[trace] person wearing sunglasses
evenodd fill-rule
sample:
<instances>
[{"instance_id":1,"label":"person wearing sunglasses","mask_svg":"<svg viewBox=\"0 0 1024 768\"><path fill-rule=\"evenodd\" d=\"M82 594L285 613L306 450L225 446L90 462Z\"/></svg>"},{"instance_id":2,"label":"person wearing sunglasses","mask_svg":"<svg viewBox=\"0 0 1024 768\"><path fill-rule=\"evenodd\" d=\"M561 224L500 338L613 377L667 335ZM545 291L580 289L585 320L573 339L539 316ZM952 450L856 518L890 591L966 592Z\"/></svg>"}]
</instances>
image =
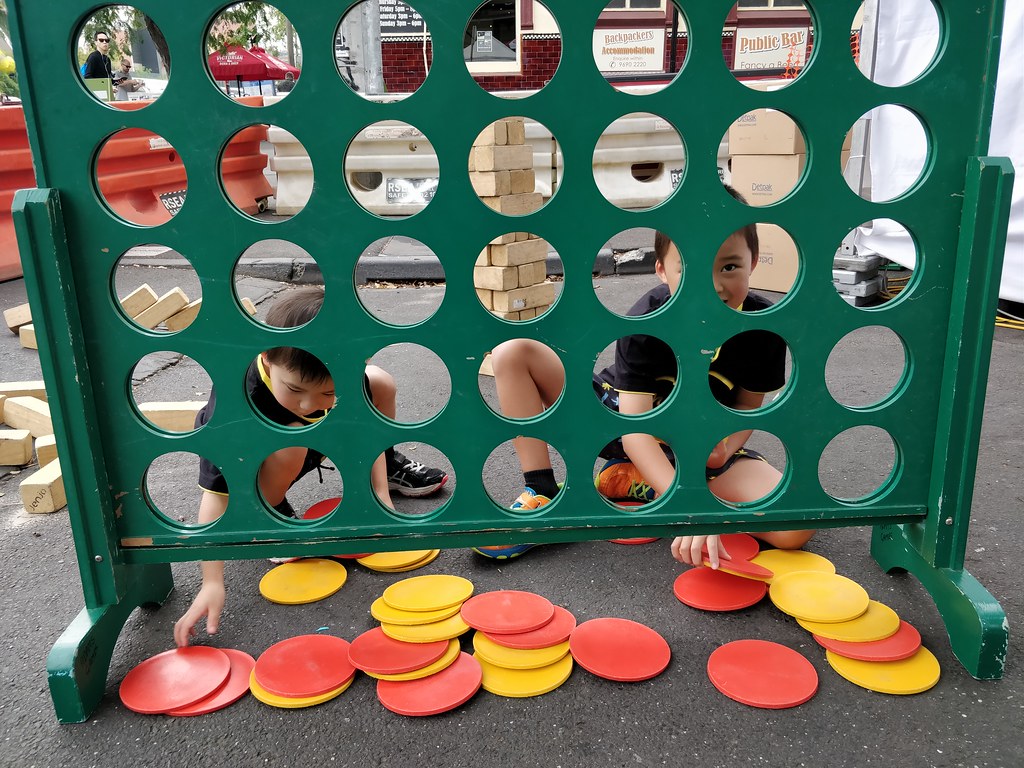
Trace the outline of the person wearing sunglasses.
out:
<instances>
[{"instance_id":1,"label":"person wearing sunglasses","mask_svg":"<svg viewBox=\"0 0 1024 768\"><path fill-rule=\"evenodd\" d=\"M113 74L111 60L108 54L111 42L109 34L105 31L101 30L94 33L95 50L87 57L82 76L87 79L105 78L113 80Z\"/></svg>"}]
</instances>

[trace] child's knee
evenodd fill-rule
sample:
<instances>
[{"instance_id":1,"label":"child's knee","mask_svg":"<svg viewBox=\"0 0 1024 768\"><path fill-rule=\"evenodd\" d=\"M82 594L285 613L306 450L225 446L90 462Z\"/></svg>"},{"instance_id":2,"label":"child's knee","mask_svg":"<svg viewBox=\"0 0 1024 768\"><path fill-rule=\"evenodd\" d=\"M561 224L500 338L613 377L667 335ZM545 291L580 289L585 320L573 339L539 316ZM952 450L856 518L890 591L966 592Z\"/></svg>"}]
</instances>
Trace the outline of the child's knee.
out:
<instances>
[{"instance_id":1,"label":"child's knee","mask_svg":"<svg viewBox=\"0 0 1024 768\"><path fill-rule=\"evenodd\" d=\"M377 400L383 398L393 397L396 394L397 388L395 381L391 374L379 367L374 365L367 365L365 369L365 374L368 380L372 399Z\"/></svg>"},{"instance_id":2,"label":"child's knee","mask_svg":"<svg viewBox=\"0 0 1024 768\"><path fill-rule=\"evenodd\" d=\"M776 531L763 534L761 538L775 547L779 549L800 549L812 538L815 532L814 530L795 530L791 531Z\"/></svg>"},{"instance_id":3,"label":"child's knee","mask_svg":"<svg viewBox=\"0 0 1024 768\"><path fill-rule=\"evenodd\" d=\"M513 339L500 344L491 351L491 359L492 369L497 377L501 372L511 366L519 366L529 357L530 353L531 340L525 339Z\"/></svg>"}]
</instances>

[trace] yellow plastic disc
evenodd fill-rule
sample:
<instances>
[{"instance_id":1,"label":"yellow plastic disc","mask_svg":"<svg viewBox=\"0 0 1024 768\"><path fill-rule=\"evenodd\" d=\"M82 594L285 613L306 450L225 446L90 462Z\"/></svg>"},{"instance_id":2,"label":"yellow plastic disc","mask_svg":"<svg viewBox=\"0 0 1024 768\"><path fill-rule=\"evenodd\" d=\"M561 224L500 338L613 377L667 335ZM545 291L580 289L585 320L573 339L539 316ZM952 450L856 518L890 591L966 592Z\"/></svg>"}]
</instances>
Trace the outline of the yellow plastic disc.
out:
<instances>
[{"instance_id":1,"label":"yellow plastic disc","mask_svg":"<svg viewBox=\"0 0 1024 768\"><path fill-rule=\"evenodd\" d=\"M813 571L827 573L835 573L836 569L833 563L827 559L814 553L801 550L770 549L762 551L750 560L752 562L766 568L774 573L774 578L768 580L769 585L774 580L788 573L799 571Z\"/></svg>"},{"instance_id":2,"label":"yellow plastic disc","mask_svg":"<svg viewBox=\"0 0 1024 768\"><path fill-rule=\"evenodd\" d=\"M797 618L798 622L805 630L829 639L850 642L870 642L885 639L895 634L900 629L900 618L892 608L870 599L868 609L860 616L847 622L831 623L814 622Z\"/></svg>"},{"instance_id":3,"label":"yellow plastic disc","mask_svg":"<svg viewBox=\"0 0 1024 768\"><path fill-rule=\"evenodd\" d=\"M423 678L438 673L455 662L461 652L461 645L457 639L450 639L448 648L440 659L422 668L403 673L389 674L383 674L367 673L368 675L377 679L391 681L408 681Z\"/></svg>"},{"instance_id":4,"label":"yellow plastic disc","mask_svg":"<svg viewBox=\"0 0 1024 768\"><path fill-rule=\"evenodd\" d=\"M371 605L370 610L372 617L383 623L405 626L428 624L446 619L460 612L461 602L450 607L434 611L406 611L393 608L385 602L383 597L379 597Z\"/></svg>"},{"instance_id":5,"label":"yellow plastic disc","mask_svg":"<svg viewBox=\"0 0 1024 768\"><path fill-rule=\"evenodd\" d=\"M379 566L374 567L373 569L382 572L397 573L411 571L425 566L436 560L442 550L436 549L430 550L428 555L423 559L404 566L392 568L387 568Z\"/></svg>"},{"instance_id":6,"label":"yellow plastic disc","mask_svg":"<svg viewBox=\"0 0 1024 768\"><path fill-rule=\"evenodd\" d=\"M484 661L495 666L518 670L527 669L534 669L551 665L560 660L569 652L569 642L565 641L552 646L530 650L518 650L502 646L492 640L481 632L475 632L473 640L474 649L478 660Z\"/></svg>"},{"instance_id":7,"label":"yellow plastic disc","mask_svg":"<svg viewBox=\"0 0 1024 768\"><path fill-rule=\"evenodd\" d=\"M469 630L469 625L464 622L458 613L449 618L436 622L425 624L404 626L382 623L381 628L385 635L397 640L415 643L433 642L455 638Z\"/></svg>"},{"instance_id":8,"label":"yellow plastic disc","mask_svg":"<svg viewBox=\"0 0 1024 768\"><path fill-rule=\"evenodd\" d=\"M809 571L796 571L774 579L769 589L770 600L782 611L798 619L826 623L832 623L849 621L863 614L868 609L869 597L864 588L852 580L840 575Z\"/></svg>"},{"instance_id":9,"label":"yellow plastic disc","mask_svg":"<svg viewBox=\"0 0 1024 768\"><path fill-rule=\"evenodd\" d=\"M515 698L538 696L554 690L564 683L570 676L573 666L572 655L568 655L551 665L534 669L514 670L494 665L475 655L482 669L482 687L489 692L501 696Z\"/></svg>"},{"instance_id":10,"label":"yellow plastic disc","mask_svg":"<svg viewBox=\"0 0 1024 768\"><path fill-rule=\"evenodd\" d=\"M841 656L832 651L826 651L826 656L829 663L838 674L847 680L866 689L888 694L905 695L923 692L935 686L940 677L940 666L934 655L922 646L913 656L903 660L882 662L873 662L857 660Z\"/></svg>"},{"instance_id":11,"label":"yellow plastic disc","mask_svg":"<svg viewBox=\"0 0 1024 768\"><path fill-rule=\"evenodd\" d=\"M284 697L268 692L259 685L255 678L255 670L250 675L250 691L255 698L265 704L279 708L294 709L312 706L328 701L340 695L350 686L355 678L355 674L339 687L326 693L311 697Z\"/></svg>"},{"instance_id":12,"label":"yellow plastic disc","mask_svg":"<svg viewBox=\"0 0 1024 768\"><path fill-rule=\"evenodd\" d=\"M373 570L384 569L393 569L406 567L423 560L429 556L432 550L412 550L414 551L384 552L357 559L358 563Z\"/></svg>"},{"instance_id":13,"label":"yellow plastic disc","mask_svg":"<svg viewBox=\"0 0 1024 768\"><path fill-rule=\"evenodd\" d=\"M337 592L347 580L347 571L344 565L336 561L327 559L305 559L283 564L267 572L260 581L259 588L262 595L271 602L288 605L306 604L321 600Z\"/></svg>"},{"instance_id":14,"label":"yellow plastic disc","mask_svg":"<svg viewBox=\"0 0 1024 768\"><path fill-rule=\"evenodd\" d=\"M404 579L389 586L383 593L382 597L387 604L396 609L406 611L431 611L444 609L456 605L460 605L472 595L475 586L468 579L450 575L427 575Z\"/></svg>"}]
</instances>

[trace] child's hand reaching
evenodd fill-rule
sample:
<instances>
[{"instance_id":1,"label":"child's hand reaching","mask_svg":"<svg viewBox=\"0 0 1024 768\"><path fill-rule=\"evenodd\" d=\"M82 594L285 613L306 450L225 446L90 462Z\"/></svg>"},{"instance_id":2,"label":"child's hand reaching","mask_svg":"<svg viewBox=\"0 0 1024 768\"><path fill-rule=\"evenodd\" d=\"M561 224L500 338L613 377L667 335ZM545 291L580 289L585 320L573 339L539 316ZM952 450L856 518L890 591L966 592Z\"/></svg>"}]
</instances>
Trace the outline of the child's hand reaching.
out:
<instances>
[{"instance_id":1,"label":"child's hand reaching","mask_svg":"<svg viewBox=\"0 0 1024 768\"><path fill-rule=\"evenodd\" d=\"M718 569L721 559L731 560L731 557L718 535L709 536L687 536L675 538L671 545L671 553L676 560L685 564L696 566L703 565L703 548L707 548L711 569Z\"/></svg>"},{"instance_id":2,"label":"child's hand reaching","mask_svg":"<svg viewBox=\"0 0 1024 768\"><path fill-rule=\"evenodd\" d=\"M205 616L208 635L216 634L219 626L219 620L225 601L225 588L223 582L219 583L204 583L189 609L176 623L174 629L174 637L177 647L185 647L196 634L195 626L201 618Z\"/></svg>"}]
</instances>

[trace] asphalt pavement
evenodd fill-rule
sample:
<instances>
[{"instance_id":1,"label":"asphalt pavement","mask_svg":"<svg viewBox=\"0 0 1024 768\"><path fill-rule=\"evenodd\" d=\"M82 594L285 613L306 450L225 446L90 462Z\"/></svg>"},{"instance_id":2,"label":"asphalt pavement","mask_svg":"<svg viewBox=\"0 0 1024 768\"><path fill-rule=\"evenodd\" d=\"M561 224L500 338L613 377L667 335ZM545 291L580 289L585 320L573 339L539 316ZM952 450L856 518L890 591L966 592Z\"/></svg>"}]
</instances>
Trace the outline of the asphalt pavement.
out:
<instances>
[{"instance_id":1,"label":"asphalt pavement","mask_svg":"<svg viewBox=\"0 0 1024 768\"><path fill-rule=\"evenodd\" d=\"M51 646L83 606L67 511L32 517L22 511L17 484L32 468L0 467L0 556L4 567L0 614L7 632L1 668L6 686L0 702L0 765L26 767L270 765L561 767L645 766L863 766L1015 768L1024 764L1024 641L1013 631L1022 612L1021 550L1024 545L1024 410L1021 406L1024 333L996 330L966 565L1002 604L1012 628L1005 675L997 681L976 682L953 657L941 619L927 594L911 576L883 574L868 554L869 528L821 531L808 546L916 626L943 669L939 684L923 694L900 697L869 692L838 677L811 636L767 602L736 613L711 614L688 609L674 598L671 585L682 568L670 558L667 540L637 547L595 542L540 547L514 563L487 562L465 550L447 550L432 564L409 575L448 573L468 577L480 592L503 588L534 591L571 610L580 621L605 616L629 618L652 626L668 640L674 656L665 673L649 681L631 684L604 681L577 667L563 687L536 698L503 698L482 691L454 712L421 720L394 715L378 704L372 679L361 675L347 692L329 703L303 710L272 709L249 697L219 713L193 718L146 717L126 710L116 695L119 682L134 665L172 646L171 629L198 587L198 568L191 562L173 565L176 589L164 606L133 613L115 649L103 703L85 725L60 725L55 719L47 686L44 661ZM304 606L279 606L264 601L255 586L270 565L256 560L228 563L228 605L215 644L258 654L290 635L327 631L350 640L375 625L367 609L386 586L405 576L373 572L352 564L345 587L326 601ZM706 675L707 658L722 643L745 638L772 640L796 649L813 664L820 678L818 694L800 707L775 711L747 707L718 694ZM136 371L134 390L138 401L200 399L209 392L201 370L181 360L157 359ZM862 338L836 388L855 393L889 376L891 339L881 334ZM429 311L444 286L360 288L375 313ZM0 331L0 382L40 377L39 357L4 329ZM126 284L147 282L159 293L178 284L192 297L197 287L183 270L141 263L124 266ZM837 483L857 483L864 471L887 458L840 445L823 472L833 472ZM610 304L628 305L653 278L642 275L600 277L594 284ZM288 288L279 274L240 274L239 291L264 311L273 295ZM521 488L507 467L484 480L494 498L512 500ZM431 370L429 356L417 351L393 372L402 381ZM0 284L0 310L25 301L25 284L19 279ZM412 416L432 406L429 397L414 396L398 404ZM325 493L315 482L296 489L296 507ZM412 443L402 449L429 464L444 458ZM182 473L171 467L166 491L173 493ZM431 500L399 500L412 512ZM193 514L194 499L182 501L182 514ZM483 396L492 397L490 381L482 377ZM380 362L395 365L384 350ZM497 468L512 455L497 456Z\"/></svg>"}]
</instances>

